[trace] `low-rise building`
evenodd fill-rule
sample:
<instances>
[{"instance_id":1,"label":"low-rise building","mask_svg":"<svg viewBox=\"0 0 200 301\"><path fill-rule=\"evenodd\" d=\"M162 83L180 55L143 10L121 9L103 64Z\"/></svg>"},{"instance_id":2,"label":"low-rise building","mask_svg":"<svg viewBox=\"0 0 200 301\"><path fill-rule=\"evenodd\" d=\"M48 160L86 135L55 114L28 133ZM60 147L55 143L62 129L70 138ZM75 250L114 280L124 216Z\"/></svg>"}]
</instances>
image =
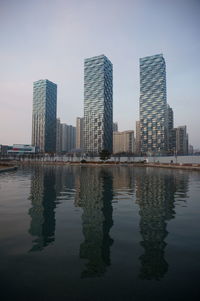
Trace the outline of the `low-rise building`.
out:
<instances>
[{"instance_id":1,"label":"low-rise building","mask_svg":"<svg viewBox=\"0 0 200 301\"><path fill-rule=\"evenodd\" d=\"M13 155L12 154L18 155L29 154L34 154L39 152L39 148L38 147L25 144L13 144L13 145L7 152L7 154Z\"/></svg>"},{"instance_id":2,"label":"low-rise building","mask_svg":"<svg viewBox=\"0 0 200 301\"><path fill-rule=\"evenodd\" d=\"M0 155L3 156L7 155L8 150L12 147L11 146L5 145L0 145Z\"/></svg>"}]
</instances>

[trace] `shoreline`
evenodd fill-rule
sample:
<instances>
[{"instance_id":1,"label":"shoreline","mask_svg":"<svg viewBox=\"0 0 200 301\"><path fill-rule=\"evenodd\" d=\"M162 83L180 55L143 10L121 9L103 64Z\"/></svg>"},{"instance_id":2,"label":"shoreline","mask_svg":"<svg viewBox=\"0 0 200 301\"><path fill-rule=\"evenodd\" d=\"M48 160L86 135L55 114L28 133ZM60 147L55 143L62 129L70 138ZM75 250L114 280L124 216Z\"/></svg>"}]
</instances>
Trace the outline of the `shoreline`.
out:
<instances>
[{"instance_id":1,"label":"shoreline","mask_svg":"<svg viewBox=\"0 0 200 301\"><path fill-rule=\"evenodd\" d=\"M142 167L163 168L174 169L189 170L196 171L200 171L200 164L192 164L160 163L150 163L130 162L89 162L85 163L77 162L72 162L52 161L14 161L13 164L6 163L0 162L0 172L6 171L15 170L17 169L19 165L45 165L66 166L88 166L92 167L101 166L106 166L110 167L115 166L123 166ZM1 167L5 165L5 169Z\"/></svg>"},{"instance_id":2,"label":"shoreline","mask_svg":"<svg viewBox=\"0 0 200 301\"><path fill-rule=\"evenodd\" d=\"M6 166L5 164L5 168L2 164L0 167L0 173L4 172L17 170L18 166L14 165L15 166Z\"/></svg>"}]
</instances>

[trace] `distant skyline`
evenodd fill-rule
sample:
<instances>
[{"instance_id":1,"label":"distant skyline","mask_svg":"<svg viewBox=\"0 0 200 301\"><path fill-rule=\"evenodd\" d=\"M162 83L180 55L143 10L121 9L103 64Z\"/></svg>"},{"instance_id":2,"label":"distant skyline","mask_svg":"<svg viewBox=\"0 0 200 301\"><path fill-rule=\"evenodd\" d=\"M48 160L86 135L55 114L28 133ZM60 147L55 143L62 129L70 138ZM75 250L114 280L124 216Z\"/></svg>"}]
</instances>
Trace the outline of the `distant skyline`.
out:
<instances>
[{"instance_id":1,"label":"distant skyline","mask_svg":"<svg viewBox=\"0 0 200 301\"><path fill-rule=\"evenodd\" d=\"M1 38L0 61L1 66L0 79L0 144L31 143L32 108L33 96L33 82L42 79L47 79L57 84L58 93L57 104L57 115L63 123L75 125L77 116L83 117L84 89L84 59L104 54L113 62L113 120L118 122L119 130L135 130L135 123L139 118L139 58L156 54L162 53L166 62L167 88L167 101L174 111L174 127L186 125L190 143L196 148L200 148L199 130L200 126L199 110L200 106L200 62L199 58L200 48L200 0L104 0L100 1L90 0L56 0L0 0L0 34Z\"/></svg>"}]
</instances>

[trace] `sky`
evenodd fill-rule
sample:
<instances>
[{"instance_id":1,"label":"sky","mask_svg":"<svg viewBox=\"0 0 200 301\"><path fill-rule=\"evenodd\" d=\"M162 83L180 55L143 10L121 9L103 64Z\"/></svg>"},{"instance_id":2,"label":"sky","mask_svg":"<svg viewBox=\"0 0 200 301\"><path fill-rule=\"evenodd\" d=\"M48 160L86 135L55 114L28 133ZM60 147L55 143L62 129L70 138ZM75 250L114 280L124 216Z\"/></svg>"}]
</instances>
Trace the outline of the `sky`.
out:
<instances>
[{"instance_id":1,"label":"sky","mask_svg":"<svg viewBox=\"0 0 200 301\"><path fill-rule=\"evenodd\" d=\"M0 0L0 144L7 144L11 145L15 143L31 144L32 104L33 82L40 79L49 79L58 85L57 115L63 123L75 125L77 116L83 116L83 83L84 59L94 56L103 54L107 56L113 64L113 120L118 123L119 130L135 130L135 123L139 118L139 58L151 55L162 53L166 61L167 83L167 100L174 112L174 126L187 125L189 136L189 143L196 148L200 148L200 59L200 0L72 0Z\"/></svg>"}]
</instances>

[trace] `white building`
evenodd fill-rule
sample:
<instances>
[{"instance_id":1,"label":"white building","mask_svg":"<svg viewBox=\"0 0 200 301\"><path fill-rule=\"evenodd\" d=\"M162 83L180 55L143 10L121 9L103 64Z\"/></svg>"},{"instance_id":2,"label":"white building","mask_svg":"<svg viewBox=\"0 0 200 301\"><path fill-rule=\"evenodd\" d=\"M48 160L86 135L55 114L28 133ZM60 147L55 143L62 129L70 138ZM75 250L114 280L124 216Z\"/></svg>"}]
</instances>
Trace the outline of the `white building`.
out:
<instances>
[{"instance_id":1,"label":"white building","mask_svg":"<svg viewBox=\"0 0 200 301\"><path fill-rule=\"evenodd\" d=\"M27 154L34 154L38 152L39 150L40 149L34 146L22 144L13 144L13 146L6 152L9 154L16 154L20 155Z\"/></svg>"}]
</instances>

